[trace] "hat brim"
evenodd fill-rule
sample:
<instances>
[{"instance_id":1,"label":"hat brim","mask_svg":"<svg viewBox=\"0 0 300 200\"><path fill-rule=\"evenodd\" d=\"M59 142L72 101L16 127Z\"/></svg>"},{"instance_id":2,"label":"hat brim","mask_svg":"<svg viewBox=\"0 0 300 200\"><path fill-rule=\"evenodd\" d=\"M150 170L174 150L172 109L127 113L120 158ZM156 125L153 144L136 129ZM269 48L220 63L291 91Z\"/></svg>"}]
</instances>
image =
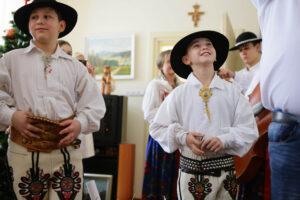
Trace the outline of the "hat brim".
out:
<instances>
[{"instance_id":1,"label":"hat brim","mask_svg":"<svg viewBox=\"0 0 300 200\"><path fill-rule=\"evenodd\" d=\"M48 2L46 1L42 2L44 1L36 3L34 2L26 5L20 8L15 12L14 16L14 20L17 27L24 33L31 36L28 26L29 22L29 18L32 11L37 8L44 7L49 7L53 8L59 12L62 18L66 23L66 26L64 31L60 33L58 38L60 38L66 35L72 31L76 24L78 15L75 9L65 4L54 1Z\"/></svg>"},{"instance_id":2,"label":"hat brim","mask_svg":"<svg viewBox=\"0 0 300 200\"><path fill-rule=\"evenodd\" d=\"M251 42L260 42L263 40L260 38L254 38L256 39L251 39L240 42L235 44L236 45L228 50L230 51L237 50L241 45Z\"/></svg>"},{"instance_id":3,"label":"hat brim","mask_svg":"<svg viewBox=\"0 0 300 200\"><path fill-rule=\"evenodd\" d=\"M218 32L214 31L210 31L206 30L208 31L202 31L196 32L186 36L183 38L178 42L177 42L172 51L170 61L171 61L171 65L175 73L179 76L186 79L191 72L192 72L192 68L190 66L186 65L182 62L182 57L186 55L186 52L189 45L194 39L199 38L208 38L212 43L216 51L216 62L214 62L214 70L216 71L222 66L226 59L228 54L229 42L227 38L222 34Z\"/></svg>"}]
</instances>

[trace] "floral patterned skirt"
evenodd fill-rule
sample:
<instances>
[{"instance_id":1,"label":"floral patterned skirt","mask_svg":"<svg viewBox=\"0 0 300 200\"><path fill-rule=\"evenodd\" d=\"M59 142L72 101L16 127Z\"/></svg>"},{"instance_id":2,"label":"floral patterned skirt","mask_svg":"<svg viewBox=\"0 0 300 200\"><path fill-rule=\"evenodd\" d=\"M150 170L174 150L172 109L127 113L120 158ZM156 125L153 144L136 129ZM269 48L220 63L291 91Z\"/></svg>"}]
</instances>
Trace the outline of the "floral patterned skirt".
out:
<instances>
[{"instance_id":1,"label":"floral patterned skirt","mask_svg":"<svg viewBox=\"0 0 300 200\"><path fill-rule=\"evenodd\" d=\"M142 196L142 200L158 200L162 199L171 200L177 200L177 193L176 189L178 172L179 160L179 151L172 153L166 153L161 147L158 142L157 142L149 135L146 153L146 159L145 164L143 185Z\"/></svg>"}]
</instances>

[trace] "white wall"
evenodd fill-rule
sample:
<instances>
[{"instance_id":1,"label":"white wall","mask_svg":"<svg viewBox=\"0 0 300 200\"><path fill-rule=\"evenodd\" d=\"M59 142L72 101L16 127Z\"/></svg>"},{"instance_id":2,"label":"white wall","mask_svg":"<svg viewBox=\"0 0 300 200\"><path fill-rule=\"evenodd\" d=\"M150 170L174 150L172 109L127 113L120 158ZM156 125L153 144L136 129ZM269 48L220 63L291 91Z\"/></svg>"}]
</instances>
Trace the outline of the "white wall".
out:
<instances>
[{"instance_id":1,"label":"white wall","mask_svg":"<svg viewBox=\"0 0 300 200\"><path fill-rule=\"evenodd\" d=\"M145 90L147 84L152 78L152 73L153 63L152 59L153 51L153 33L162 34L166 33L175 34L178 32L190 32L207 29L220 30L221 26L221 15L227 11L234 29L242 29L252 31L260 35L257 21L256 10L250 0L147 0L61 0L59 1L72 6L78 11L79 17L77 25L71 34L64 38L72 44L73 48L73 52L79 51L84 53L84 41L86 36L91 36L107 34L114 34L135 33L135 78L131 80L117 80L115 94L123 94L127 91ZM141 194L146 143L147 137L146 126L143 119L143 114L141 110L142 96L128 97L127 133L126 142L136 144L134 191L136 198L141 198ZM191 18L187 13L193 11L193 6L197 2L200 6L200 10L206 13L200 17L198 28L194 28Z\"/></svg>"}]
</instances>

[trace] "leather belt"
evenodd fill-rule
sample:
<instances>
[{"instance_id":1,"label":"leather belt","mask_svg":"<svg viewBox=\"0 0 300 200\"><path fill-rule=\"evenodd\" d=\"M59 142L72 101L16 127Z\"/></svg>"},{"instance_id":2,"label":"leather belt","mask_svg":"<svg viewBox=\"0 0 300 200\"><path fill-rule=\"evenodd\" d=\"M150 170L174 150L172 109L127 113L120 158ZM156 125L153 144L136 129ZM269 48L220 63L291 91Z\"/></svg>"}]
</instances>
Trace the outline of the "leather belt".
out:
<instances>
[{"instance_id":1,"label":"leather belt","mask_svg":"<svg viewBox=\"0 0 300 200\"><path fill-rule=\"evenodd\" d=\"M272 122L286 123L288 124L295 125L299 125L300 123L300 117L298 116L287 113L279 112L272 112Z\"/></svg>"},{"instance_id":2,"label":"leather belt","mask_svg":"<svg viewBox=\"0 0 300 200\"><path fill-rule=\"evenodd\" d=\"M75 118L73 114L72 116L66 119L62 120L51 120L47 118L40 117L34 116L27 116L34 121L31 124L45 131L42 133L34 133L37 134L40 138L41 139L37 139L29 140L25 138L13 127L12 126L10 137L11 140L16 143L26 148L30 152L50 152L57 149L60 149L59 143L61 139L65 137L67 135L63 135L57 134L66 127L59 126L59 123L66 120ZM80 144L80 140L76 139L72 144L76 145L77 148Z\"/></svg>"},{"instance_id":3,"label":"leather belt","mask_svg":"<svg viewBox=\"0 0 300 200\"><path fill-rule=\"evenodd\" d=\"M221 174L221 170L227 171L234 170L234 160L233 156L225 156L216 158L212 158L201 160L197 160L186 157L182 155L180 157L180 168L183 172L191 174L199 174L206 175L215 176L219 177Z\"/></svg>"}]
</instances>

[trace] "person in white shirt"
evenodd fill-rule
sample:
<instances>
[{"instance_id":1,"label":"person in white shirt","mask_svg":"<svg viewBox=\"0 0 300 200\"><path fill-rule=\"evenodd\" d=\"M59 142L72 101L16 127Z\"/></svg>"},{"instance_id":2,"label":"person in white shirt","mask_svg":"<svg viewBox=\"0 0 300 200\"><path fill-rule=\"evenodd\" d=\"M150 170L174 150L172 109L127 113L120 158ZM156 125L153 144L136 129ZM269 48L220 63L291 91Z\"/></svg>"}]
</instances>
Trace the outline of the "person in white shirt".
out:
<instances>
[{"instance_id":1,"label":"person in white shirt","mask_svg":"<svg viewBox=\"0 0 300 200\"><path fill-rule=\"evenodd\" d=\"M300 0L294 0L284 1L278 0L251 0L257 9L258 18L262 36L262 50L260 77L260 82L263 106L272 111L272 122L269 127L268 132L269 143L268 148L270 157L271 179L271 200L277 200L290 199L288 200L300 199L299 187L300 183L300 110L299 102L300 94L299 80L300 68L300 58L299 54L300 46L300 11Z\"/></svg>"},{"instance_id":2,"label":"person in white shirt","mask_svg":"<svg viewBox=\"0 0 300 200\"><path fill-rule=\"evenodd\" d=\"M161 105L150 127L150 134L161 146L167 152L173 152L180 148L181 153L179 174L177 184L178 200L202 198L203 199L235 199L237 194L237 185L235 173L233 155L243 156L249 149L253 143L258 137L258 133L253 113L248 101L238 88L233 84L222 79L217 76L215 71L217 71L227 58L229 42L225 36L220 33L213 31L199 31L186 36L177 43L173 49L171 55L171 65L176 74L183 78L187 78L187 82L174 89L167 97Z\"/></svg>"},{"instance_id":3,"label":"person in white shirt","mask_svg":"<svg viewBox=\"0 0 300 200\"><path fill-rule=\"evenodd\" d=\"M253 91L259 82L259 75L260 65L259 63L261 55L260 50L261 52L261 47L260 42L261 44L262 39L257 37L254 33L250 32L243 32L237 37L235 46L230 49L230 51L239 50L241 58L245 64L245 67L241 70L237 72L234 72L226 68L220 68L218 75L222 78L232 78L238 83L239 83L242 89L246 96L250 95Z\"/></svg>"},{"instance_id":4,"label":"person in white shirt","mask_svg":"<svg viewBox=\"0 0 300 200\"><path fill-rule=\"evenodd\" d=\"M143 199L177 199L176 186L178 171L179 152L177 150L173 153L166 153L154 139L149 135L146 152L144 175L142 194ZM170 64L170 59L171 49L160 53L157 59L157 68L161 71L161 75L150 82L147 87L144 97L142 107L144 114L144 119L148 121L149 124L151 124L159 107L168 94L182 82L177 77Z\"/></svg>"},{"instance_id":5,"label":"person in white shirt","mask_svg":"<svg viewBox=\"0 0 300 200\"><path fill-rule=\"evenodd\" d=\"M13 50L3 55L0 61L0 124L11 127L11 131L9 136L7 157L14 192L17 199L49 199L53 200L64 199L82 199L83 177L81 152L78 146L79 142L77 138L80 132L85 133L97 131L100 125L100 120L104 115L106 109L103 98L97 85L80 62L65 53L59 48L57 40L71 32L77 22L77 12L70 6L51 0L34 0L33 2L18 9L14 15L14 20L18 28L24 33L33 36L28 48ZM77 102L77 110L74 109Z\"/></svg>"}]
</instances>

